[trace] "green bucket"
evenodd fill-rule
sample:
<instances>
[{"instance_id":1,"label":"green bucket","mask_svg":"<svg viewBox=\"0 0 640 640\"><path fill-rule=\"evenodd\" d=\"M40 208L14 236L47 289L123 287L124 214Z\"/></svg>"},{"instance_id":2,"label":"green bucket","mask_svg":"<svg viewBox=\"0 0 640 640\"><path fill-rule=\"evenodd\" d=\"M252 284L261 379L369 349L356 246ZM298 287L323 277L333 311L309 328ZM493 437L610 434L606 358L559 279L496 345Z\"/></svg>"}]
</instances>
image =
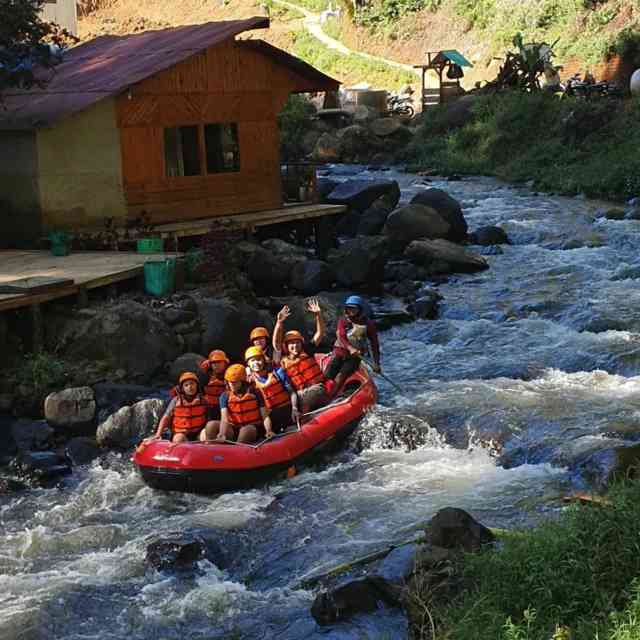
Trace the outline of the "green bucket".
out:
<instances>
[{"instance_id":1,"label":"green bucket","mask_svg":"<svg viewBox=\"0 0 640 640\"><path fill-rule=\"evenodd\" d=\"M184 257L185 257L186 276L189 281L193 281L197 278L200 265L204 262L205 258L203 249L195 249L187 252Z\"/></svg>"},{"instance_id":2,"label":"green bucket","mask_svg":"<svg viewBox=\"0 0 640 640\"><path fill-rule=\"evenodd\" d=\"M50 248L52 256L65 256L69 255L70 251L70 244L68 241L60 242L52 242Z\"/></svg>"},{"instance_id":3,"label":"green bucket","mask_svg":"<svg viewBox=\"0 0 640 640\"><path fill-rule=\"evenodd\" d=\"M172 293L175 289L175 274L176 258L168 258L168 259L156 261L149 261L144 264L144 275L145 291L151 295L160 296L164 296Z\"/></svg>"},{"instance_id":4,"label":"green bucket","mask_svg":"<svg viewBox=\"0 0 640 640\"><path fill-rule=\"evenodd\" d=\"M138 239L136 245L137 243L137 253L162 253L164 249L164 240L161 238L147 238L143 239Z\"/></svg>"}]
</instances>

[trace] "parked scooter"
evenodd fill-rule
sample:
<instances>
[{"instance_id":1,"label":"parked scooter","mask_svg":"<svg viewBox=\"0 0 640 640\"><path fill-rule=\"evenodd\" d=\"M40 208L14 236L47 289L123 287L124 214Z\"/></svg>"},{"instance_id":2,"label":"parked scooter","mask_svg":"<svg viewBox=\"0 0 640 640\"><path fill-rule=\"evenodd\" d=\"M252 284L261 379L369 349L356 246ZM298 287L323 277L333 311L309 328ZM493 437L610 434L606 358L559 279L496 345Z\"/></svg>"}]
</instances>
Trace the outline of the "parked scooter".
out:
<instances>
[{"instance_id":1,"label":"parked scooter","mask_svg":"<svg viewBox=\"0 0 640 640\"><path fill-rule=\"evenodd\" d=\"M568 96L588 100L597 97L611 97L618 98L623 97L623 91L621 87L615 83L604 81L596 82L592 75L588 73L583 80L580 73L577 73L572 76L561 86L562 90L562 96Z\"/></svg>"}]
</instances>

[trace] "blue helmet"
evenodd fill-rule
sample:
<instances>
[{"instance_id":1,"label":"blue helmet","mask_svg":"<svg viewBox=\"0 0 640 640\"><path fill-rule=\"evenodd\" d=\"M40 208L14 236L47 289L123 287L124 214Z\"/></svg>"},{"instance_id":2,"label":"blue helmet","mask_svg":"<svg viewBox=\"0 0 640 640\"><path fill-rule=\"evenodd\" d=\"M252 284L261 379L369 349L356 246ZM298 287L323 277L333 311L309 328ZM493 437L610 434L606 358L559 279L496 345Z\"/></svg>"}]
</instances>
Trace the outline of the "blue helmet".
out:
<instances>
[{"instance_id":1,"label":"blue helmet","mask_svg":"<svg viewBox=\"0 0 640 640\"><path fill-rule=\"evenodd\" d=\"M364 300L360 296L352 295L347 298L345 302L345 306L358 306L362 310L364 310L365 306Z\"/></svg>"}]
</instances>

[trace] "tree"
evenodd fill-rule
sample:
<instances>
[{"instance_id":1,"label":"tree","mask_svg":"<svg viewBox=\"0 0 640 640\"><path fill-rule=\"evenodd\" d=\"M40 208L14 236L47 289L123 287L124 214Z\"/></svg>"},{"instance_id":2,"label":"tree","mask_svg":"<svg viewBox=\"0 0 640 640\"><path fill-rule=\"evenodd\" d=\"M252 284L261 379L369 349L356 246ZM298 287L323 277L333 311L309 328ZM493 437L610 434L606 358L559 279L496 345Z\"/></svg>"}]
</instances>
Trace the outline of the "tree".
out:
<instances>
[{"instance_id":1,"label":"tree","mask_svg":"<svg viewBox=\"0 0 640 640\"><path fill-rule=\"evenodd\" d=\"M66 30L53 23L45 22L39 15L45 0L0 0L0 93L11 88L29 88L33 86L44 86L49 78L53 69L62 59L62 53L66 47L78 40Z\"/></svg>"}]
</instances>

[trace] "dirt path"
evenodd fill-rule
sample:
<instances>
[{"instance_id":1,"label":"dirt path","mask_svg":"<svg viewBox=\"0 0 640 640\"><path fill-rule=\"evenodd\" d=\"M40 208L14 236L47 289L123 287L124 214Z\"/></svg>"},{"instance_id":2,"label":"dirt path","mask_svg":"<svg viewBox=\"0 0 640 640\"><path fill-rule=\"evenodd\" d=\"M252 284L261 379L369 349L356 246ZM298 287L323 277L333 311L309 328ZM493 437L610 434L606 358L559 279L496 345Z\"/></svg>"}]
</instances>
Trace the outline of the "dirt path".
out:
<instances>
[{"instance_id":1,"label":"dirt path","mask_svg":"<svg viewBox=\"0 0 640 640\"><path fill-rule=\"evenodd\" d=\"M354 54L370 60L409 72L420 77L420 71L414 68L410 65L401 63L381 57L376 56L360 51L352 50L339 41L326 34L323 30L320 20L320 14L314 13L301 6L285 0L273 0L273 2L304 14L303 26L309 33L329 48L335 50L344 55Z\"/></svg>"}]
</instances>

